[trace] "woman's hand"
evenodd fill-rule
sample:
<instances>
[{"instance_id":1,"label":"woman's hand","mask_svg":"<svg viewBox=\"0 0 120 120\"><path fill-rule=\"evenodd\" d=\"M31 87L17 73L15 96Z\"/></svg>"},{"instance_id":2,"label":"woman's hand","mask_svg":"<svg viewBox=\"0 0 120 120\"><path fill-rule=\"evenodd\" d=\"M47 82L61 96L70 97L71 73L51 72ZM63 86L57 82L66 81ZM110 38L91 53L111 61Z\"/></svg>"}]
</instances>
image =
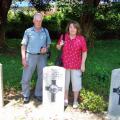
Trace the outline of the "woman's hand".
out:
<instances>
[{"instance_id":1,"label":"woman's hand","mask_svg":"<svg viewBox=\"0 0 120 120\"><path fill-rule=\"evenodd\" d=\"M59 50L61 50L62 45L61 47L61 45L57 45L56 48Z\"/></svg>"},{"instance_id":2,"label":"woman's hand","mask_svg":"<svg viewBox=\"0 0 120 120\"><path fill-rule=\"evenodd\" d=\"M81 72L85 72L85 64L82 64L81 67Z\"/></svg>"},{"instance_id":3,"label":"woman's hand","mask_svg":"<svg viewBox=\"0 0 120 120\"><path fill-rule=\"evenodd\" d=\"M56 46L59 51L64 44L64 42L65 41L61 40L60 44Z\"/></svg>"}]
</instances>

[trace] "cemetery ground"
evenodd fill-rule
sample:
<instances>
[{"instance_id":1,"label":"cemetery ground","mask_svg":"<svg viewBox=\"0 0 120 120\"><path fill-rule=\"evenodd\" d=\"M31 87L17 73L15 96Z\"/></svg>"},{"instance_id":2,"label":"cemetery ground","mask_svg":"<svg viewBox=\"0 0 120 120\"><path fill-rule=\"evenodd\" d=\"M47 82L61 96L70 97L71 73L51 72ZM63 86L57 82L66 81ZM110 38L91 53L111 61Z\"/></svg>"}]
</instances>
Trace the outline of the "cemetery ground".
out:
<instances>
[{"instance_id":1,"label":"cemetery ground","mask_svg":"<svg viewBox=\"0 0 120 120\"><path fill-rule=\"evenodd\" d=\"M31 102L27 105L23 105L22 102L21 90L21 86L20 81L21 83L22 68L21 61L20 48L20 44L21 40L17 39L9 39L8 38L7 43L9 47L9 52L4 52L4 51L0 53L0 61L3 65L3 75L4 91L4 95L5 105L4 109L8 110L8 113L13 114L9 112L17 112L18 114L13 113L15 114L15 116L16 120L25 120L23 119L29 120L33 120L33 116L36 120L39 118L37 116L35 117L35 112L39 117L40 113L37 108L42 109L38 106L41 104L32 98ZM120 42L119 40L115 40L105 41L99 40L101 41L95 41L95 43L94 48L90 48L88 44L88 57L86 63L86 71L83 75L83 85L84 89L90 92L94 92L94 94L103 97L104 100L106 105L108 104L109 94L110 88L111 72L113 69L120 68L120 49L119 44L120 46ZM94 120L101 120L105 119L103 114L101 113L105 111L107 111L107 107L104 108L102 112L99 113L96 111L94 112L94 110L96 106L91 107L87 104L86 108L76 109L78 110L73 110L71 104L67 109L66 107L65 113L72 117L70 119L66 118L66 120L80 120L78 119L85 120L89 119ZM52 48L51 46L52 54L52 58L49 60L48 65L54 65L54 62L57 52L55 47L56 43L55 39L52 43ZM35 73L34 75L31 82L31 89L35 89L34 88L36 77L37 77ZM87 109L93 111L93 114L92 112L88 112ZM90 105L90 103L89 98L85 98L87 99ZM82 104L82 100L80 99L80 100ZM69 99L72 100L72 97ZM97 99L94 101L97 102ZM11 105L11 110L10 108ZM5 112L4 110L3 113ZM71 113L73 114L68 114ZM27 117L30 116L32 117Z\"/></svg>"}]
</instances>

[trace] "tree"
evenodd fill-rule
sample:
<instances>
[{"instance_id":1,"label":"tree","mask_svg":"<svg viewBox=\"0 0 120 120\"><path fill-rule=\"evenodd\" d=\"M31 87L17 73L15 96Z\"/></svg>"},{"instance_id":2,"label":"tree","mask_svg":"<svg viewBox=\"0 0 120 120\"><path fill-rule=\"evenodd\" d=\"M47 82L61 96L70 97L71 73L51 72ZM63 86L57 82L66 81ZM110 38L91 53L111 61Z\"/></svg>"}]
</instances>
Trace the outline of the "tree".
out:
<instances>
[{"instance_id":1,"label":"tree","mask_svg":"<svg viewBox=\"0 0 120 120\"><path fill-rule=\"evenodd\" d=\"M8 11L10 7L12 0L0 0L0 48L3 48L5 45L5 26L7 21L7 17Z\"/></svg>"},{"instance_id":2,"label":"tree","mask_svg":"<svg viewBox=\"0 0 120 120\"><path fill-rule=\"evenodd\" d=\"M75 20L79 21L80 24L82 29L83 34L85 35L88 40L90 40L91 44L93 44L92 42L94 41L92 41L94 38L93 39L94 35L94 21L95 13L100 2L100 0L59 0L59 4L60 8L62 8L66 15L72 19L77 19ZM66 11L65 9L66 7Z\"/></svg>"},{"instance_id":3,"label":"tree","mask_svg":"<svg viewBox=\"0 0 120 120\"><path fill-rule=\"evenodd\" d=\"M7 15L10 8L10 6L12 2L13 1L21 1L22 3L23 0L0 0L0 49L4 49L5 45L6 47L5 42L5 28L7 21ZM46 10L44 9L48 8L48 4L50 0L30 0L30 1L37 10L41 11L42 10Z\"/></svg>"},{"instance_id":4,"label":"tree","mask_svg":"<svg viewBox=\"0 0 120 120\"><path fill-rule=\"evenodd\" d=\"M89 8L87 10L83 11L83 14L81 16L80 23L84 34L86 35L87 39L91 40L90 41L90 46L93 47L94 45L94 38L95 40L94 36L95 38L94 31L94 23L95 11L97 10L97 6L99 5L100 0L84 0L83 3L83 4L86 8L84 9Z\"/></svg>"},{"instance_id":5,"label":"tree","mask_svg":"<svg viewBox=\"0 0 120 120\"><path fill-rule=\"evenodd\" d=\"M45 11L50 9L50 7L49 2L52 0L30 0L30 1L34 7L35 7L37 11Z\"/></svg>"}]
</instances>

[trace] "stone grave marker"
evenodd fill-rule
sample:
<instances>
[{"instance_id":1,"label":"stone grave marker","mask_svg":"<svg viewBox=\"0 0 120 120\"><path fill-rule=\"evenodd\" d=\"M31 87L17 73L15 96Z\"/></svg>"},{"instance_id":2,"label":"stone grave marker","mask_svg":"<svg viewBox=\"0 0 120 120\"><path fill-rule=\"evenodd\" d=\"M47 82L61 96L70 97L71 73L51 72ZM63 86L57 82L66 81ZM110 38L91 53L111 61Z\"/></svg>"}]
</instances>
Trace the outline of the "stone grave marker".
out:
<instances>
[{"instance_id":1,"label":"stone grave marker","mask_svg":"<svg viewBox=\"0 0 120 120\"><path fill-rule=\"evenodd\" d=\"M112 119L116 118L114 119L116 120L120 120L120 69L114 69L112 72L111 78L111 82L110 93L109 100L108 113L110 117L114 117Z\"/></svg>"},{"instance_id":2,"label":"stone grave marker","mask_svg":"<svg viewBox=\"0 0 120 120\"><path fill-rule=\"evenodd\" d=\"M0 62L0 107L3 107L4 102L3 101L3 75L2 68L2 64Z\"/></svg>"},{"instance_id":3,"label":"stone grave marker","mask_svg":"<svg viewBox=\"0 0 120 120\"><path fill-rule=\"evenodd\" d=\"M65 69L61 67L55 66L48 66L50 67L45 67L43 70L43 103L44 117L46 120L50 120L48 119L53 116L59 117L57 116L62 117L64 110L64 94L65 78Z\"/></svg>"}]
</instances>

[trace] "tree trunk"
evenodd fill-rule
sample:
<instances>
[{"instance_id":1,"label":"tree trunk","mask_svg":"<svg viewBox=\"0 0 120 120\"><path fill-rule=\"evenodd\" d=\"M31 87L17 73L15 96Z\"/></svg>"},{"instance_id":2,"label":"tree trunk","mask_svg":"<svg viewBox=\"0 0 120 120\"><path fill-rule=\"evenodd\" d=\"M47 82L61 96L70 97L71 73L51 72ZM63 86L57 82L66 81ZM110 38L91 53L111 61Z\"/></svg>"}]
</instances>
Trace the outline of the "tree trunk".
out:
<instances>
[{"instance_id":1,"label":"tree trunk","mask_svg":"<svg viewBox=\"0 0 120 120\"><path fill-rule=\"evenodd\" d=\"M5 26L7 21L7 17L8 11L10 7L12 0L0 0L0 49L4 48L5 44Z\"/></svg>"},{"instance_id":2,"label":"tree trunk","mask_svg":"<svg viewBox=\"0 0 120 120\"><path fill-rule=\"evenodd\" d=\"M84 33L86 37L90 42L90 46L93 47L94 45L94 41L95 37L94 39L95 36L93 31L94 27L93 29L94 24L95 10L99 4L100 0L84 0L83 3L85 11L83 10L84 11L81 17L80 23L82 28L82 32Z\"/></svg>"},{"instance_id":3,"label":"tree trunk","mask_svg":"<svg viewBox=\"0 0 120 120\"><path fill-rule=\"evenodd\" d=\"M0 49L3 48L3 47L5 43L5 32L4 27L1 23L0 28Z\"/></svg>"}]
</instances>

